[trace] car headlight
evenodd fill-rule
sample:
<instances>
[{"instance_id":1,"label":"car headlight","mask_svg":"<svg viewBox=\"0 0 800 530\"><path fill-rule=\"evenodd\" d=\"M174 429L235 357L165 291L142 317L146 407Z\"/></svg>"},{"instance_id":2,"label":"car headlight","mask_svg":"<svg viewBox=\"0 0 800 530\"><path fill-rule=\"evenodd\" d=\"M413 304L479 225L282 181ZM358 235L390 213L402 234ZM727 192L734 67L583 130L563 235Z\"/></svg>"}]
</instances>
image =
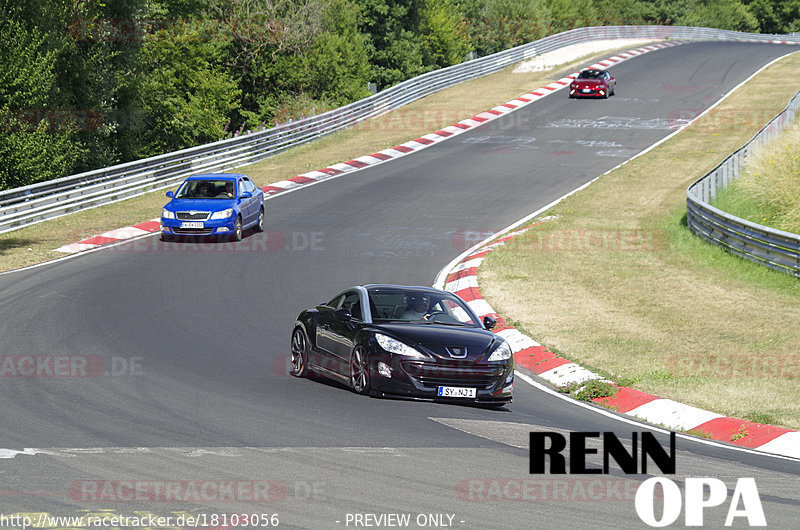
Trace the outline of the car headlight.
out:
<instances>
[{"instance_id":1,"label":"car headlight","mask_svg":"<svg viewBox=\"0 0 800 530\"><path fill-rule=\"evenodd\" d=\"M388 336L376 332L375 337L380 347L389 352L411 357L424 358L426 356L412 347L402 342Z\"/></svg>"},{"instance_id":2,"label":"car headlight","mask_svg":"<svg viewBox=\"0 0 800 530\"><path fill-rule=\"evenodd\" d=\"M225 210L216 212L211 215L210 219L214 220L215 219L225 219L230 217L233 213L233 209L230 208Z\"/></svg>"},{"instance_id":3,"label":"car headlight","mask_svg":"<svg viewBox=\"0 0 800 530\"><path fill-rule=\"evenodd\" d=\"M512 357L512 351L510 345L504 341L490 356L487 361L499 361L506 360Z\"/></svg>"},{"instance_id":4,"label":"car headlight","mask_svg":"<svg viewBox=\"0 0 800 530\"><path fill-rule=\"evenodd\" d=\"M161 217L165 219L175 219L175 213L169 210L163 208L162 212Z\"/></svg>"}]
</instances>

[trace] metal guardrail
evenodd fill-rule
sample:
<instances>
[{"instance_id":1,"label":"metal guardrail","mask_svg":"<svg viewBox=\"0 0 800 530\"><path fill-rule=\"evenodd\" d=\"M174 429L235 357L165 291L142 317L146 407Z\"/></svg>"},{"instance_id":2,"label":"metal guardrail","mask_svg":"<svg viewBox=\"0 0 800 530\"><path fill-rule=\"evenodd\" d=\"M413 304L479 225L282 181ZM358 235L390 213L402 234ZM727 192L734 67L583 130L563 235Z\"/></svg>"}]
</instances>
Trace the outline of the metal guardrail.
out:
<instances>
[{"instance_id":1,"label":"metal guardrail","mask_svg":"<svg viewBox=\"0 0 800 530\"><path fill-rule=\"evenodd\" d=\"M734 254L767 266L774 269L800 277L800 235L778 230L745 220L711 206L709 202L715 199L718 191L727 187L739 174L749 153L773 139L793 121L800 107L800 91L790 101L788 105L743 146L732 154L710 172L693 183L687 190L687 222L689 227L695 234L712 243L722 246Z\"/></svg>"},{"instance_id":2,"label":"metal guardrail","mask_svg":"<svg viewBox=\"0 0 800 530\"><path fill-rule=\"evenodd\" d=\"M733 31L673 26L604 26L574 29L494 54L424 74L391 87L369 97L324 113L267 129L179 151L0 192L0 234L54 218L136 196L154 190L172 186L189 175L202 172L221 171L249 164L380 115L435 92L462 82L496 72L511 64L571 45L599 39L631 38L697 40L779 41L800 45L800 36L782 36L740 33Z\"/></svg>"}]
</instances>

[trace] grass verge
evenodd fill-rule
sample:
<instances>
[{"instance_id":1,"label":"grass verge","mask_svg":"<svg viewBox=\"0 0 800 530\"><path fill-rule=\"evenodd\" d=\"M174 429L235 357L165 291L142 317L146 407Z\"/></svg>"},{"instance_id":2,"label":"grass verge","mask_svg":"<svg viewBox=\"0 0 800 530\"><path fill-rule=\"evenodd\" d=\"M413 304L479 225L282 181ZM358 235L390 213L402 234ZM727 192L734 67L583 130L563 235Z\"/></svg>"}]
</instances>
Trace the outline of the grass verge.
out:
<instances>
[{"instance_id":1,"label":"grass verge","mask_svg":"<svg viewBox=\"0 0 800 530\"><path fill-rule=\"evenodd\" d=\"M796 122L773 140L749 155L748 160L739 177L727 188L721 191L712 203L716 207L739 217L753 222L793 233L800 233L800 153L800 128Z\"/></svg>"},{"instance_id":2,"label":"grass verge","mask_svg":"<svg viewBox=\"0 0 800 530\"><path fill-rule=\"evenodd\" d=\"M733 256L689 233L685 221L685 189L746 141L764 124L755 117L772 116L781 110L798 87L773 82L791 75L800 65L800 55L793 55L775 63L698 121L667 142L605 176L546 213L558 217L532 227L530 231L490 254L479 270L481 290L493 307L507 319L520 322L539 342L588 367L599 367L615 380L626 379L637 389L737 418L769 418L773 424L800 429L800 312L800 281Z\"/></svg>"},{"instance_id":3,"label":"grass verge","mask_svg":"<svg viewBox=\"0 0 800 530\"><path fill-rule=\"evenodd\" d=\"M606 57L615 51L634 47L630 45L578 60L548 71L512 74L513 65L498 73L449 88L360 125L288 151L259 163L236 169L249 175L260 187L300 174L398 145L489 109L560 78L575 70L583 63ZM53 249L114 229L135 224L158 217L166 201L163 192L153 192L111 205L73 214L0 235L0 272L44 262L64 256Z\"/></svg>"}]
</instances>

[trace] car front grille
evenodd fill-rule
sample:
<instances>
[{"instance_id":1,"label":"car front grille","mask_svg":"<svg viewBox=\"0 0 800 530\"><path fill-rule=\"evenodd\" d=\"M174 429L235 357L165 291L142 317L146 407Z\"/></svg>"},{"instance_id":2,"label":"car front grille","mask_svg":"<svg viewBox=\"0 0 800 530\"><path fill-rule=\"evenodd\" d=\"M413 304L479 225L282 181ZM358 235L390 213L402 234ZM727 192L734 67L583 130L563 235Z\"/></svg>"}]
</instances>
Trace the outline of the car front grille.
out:
<instances>
[{"instance_id":1,"label":"car front grille","mask_svg":"<svg viewBox=\"0 0 800 530\"><path fill-rule=\"evenodd\" d=\"M179 220L192 220L203 221L207 220L210 215L210 212L176 212L176 218Z\"/></svg>"},{"instance_id":2,"label":"car front grille","mask_svg":"<svg viewBox=\"0 0 800 530\"><path fill-rule=\"evenodd\" d=\"M199 228L195 229L189 228L173 228L173 232L176 234L198 234L202 235L207 234L211 234L214 228Z\"/></svg>"},{"instance_id":3,"label":"car front grille","mask_svg":"<svg viewBox=\"0 0 800 530\"><path fill-rule=\"evenodd\" d=\"M475 387L482 389L487 389L493 386L504 373L504 366L495 364L478 364L470 363L446 364L417 361L403 361L402 365L407 374L424 387L448 386Z\"/></svg>"}]
</instances>

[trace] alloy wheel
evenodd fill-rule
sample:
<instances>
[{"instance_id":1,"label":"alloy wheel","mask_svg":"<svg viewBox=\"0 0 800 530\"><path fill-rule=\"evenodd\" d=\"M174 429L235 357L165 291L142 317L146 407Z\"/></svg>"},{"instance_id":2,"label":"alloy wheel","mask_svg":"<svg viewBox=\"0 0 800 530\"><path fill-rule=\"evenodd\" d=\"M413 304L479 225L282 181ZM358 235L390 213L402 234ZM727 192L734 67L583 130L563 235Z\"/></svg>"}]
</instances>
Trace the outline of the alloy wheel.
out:
<instances>
[{"instance_id":1,"label":"alloy wheel","mask_svg":"<svg viewBox=\"0 0 800 530\"><path fill-rule=\"evenodd\" d=\"M299 328L297 328L292 335L291 346L291 358L292 368L290 372L293 375L297 377L304 377L307 372L307 360L308 356L307 349L307 342L304 332Z\"/></svg>"},{"instance_id":2,"label":"alloy wheel","mask_svg":"<svg viewBox=\"0 0 800 530\"><path fill-rule=\"evenodd\" d=\"M367 354L363 347L359 346L354 349L351 357L350 370L351 374L350 379L351 386L356 393L365 394L369 391L369 371Z\"/></svg>"}]
</instances>

